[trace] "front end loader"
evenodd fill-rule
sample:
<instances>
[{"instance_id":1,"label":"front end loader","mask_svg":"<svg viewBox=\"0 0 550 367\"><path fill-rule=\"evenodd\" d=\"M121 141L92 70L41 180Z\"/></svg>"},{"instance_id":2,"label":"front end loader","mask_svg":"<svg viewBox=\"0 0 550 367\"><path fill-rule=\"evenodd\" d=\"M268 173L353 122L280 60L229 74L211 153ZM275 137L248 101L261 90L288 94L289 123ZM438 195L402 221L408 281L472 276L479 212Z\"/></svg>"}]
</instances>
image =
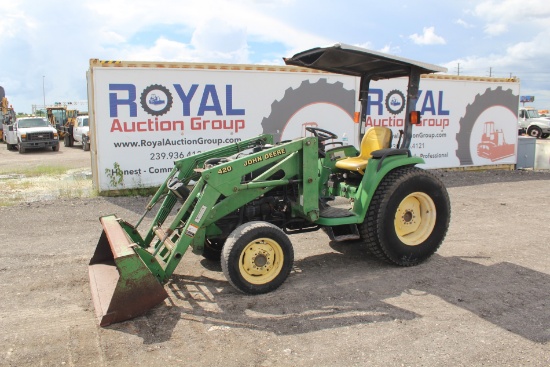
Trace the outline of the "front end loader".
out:
<instances>
[{"instance_id":1,"label":"front end loader","mask_svg":"<svg viewBox=\"0 0 550 367\"><path fill-rule=\"evenodd\" d=\"M164 287L188 249L209 259L220 261L224 276L238 290L247 294L260 294L275 290L286 280L293 266L294 254L289 235L322 229L334 241L355 240L380 259L402 267L416 265L427 259L438 249L446 234L450 219L449 197L443 184L432 174L415 166L425 162L420 158L412 156L409 147L412 135L412 126L420 121L420 114L414 110L421 74L446 70L439 67L342 44L305 51L285 60L289 64L361 77L360 91L362 136L360 149L336 142L337 136L329 131L312 126L305 127L308 136L277 143L271 135L263 135L176 161L171 172L147 205L146 213L158 204L159 210L143 235L136 229L145 217L133 225L113 215L100 218L103 232L89 266L91 289L96 313L102 326L130 319L143 314L167 297ZM405 125L397 144L392 145L392 134L388 127L375 127L365 130L369 80L409 77Z\"/></svg>"}]
</instances>

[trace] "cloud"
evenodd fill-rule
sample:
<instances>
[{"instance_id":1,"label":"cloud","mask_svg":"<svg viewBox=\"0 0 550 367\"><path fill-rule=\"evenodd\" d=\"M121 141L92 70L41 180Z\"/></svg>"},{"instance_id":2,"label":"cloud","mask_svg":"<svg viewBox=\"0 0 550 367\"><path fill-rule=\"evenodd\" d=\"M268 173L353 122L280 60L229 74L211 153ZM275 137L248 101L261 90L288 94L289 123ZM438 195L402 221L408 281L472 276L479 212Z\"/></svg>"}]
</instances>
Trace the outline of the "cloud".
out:
<instances>
[{"instance_id":1,"label":"cloud","mask_svg":"<svg viewBox=\"0 0 550 367\"><path fill-rule=\"evenodd\" d=\"M473 15L487 22L484 28L485 33L491 36L497 36L507 32L512 24L521 24L525 26L535 25L541 27L547 26L550 19L550 2L547 0L531 0L527 2L524 0L485 0L478 4L472 12Z\"/></svg>"},{"instance_id":2,"label":"cloud","mask_svg":"<svg viewBox=\"0 0 550 367\"><path fill-rule=\"evenodd\" d=\"M486 33L491 36L497 36L507 32L508 28L507 24L501 23L488 23L484 28L485 33Z\"/></svg>"},{"instance_id":3,"label":"cloud","mask_svg":"<svg viewBox=\"0 0 550 367\"><path fill-rule=\"evenodd\" d=\"M435 27L423 27L423 35L413 34L408 37L416 44L421 45L424 45L447 44L444 38L435 34Z\"/></svg>"},{"instance_id":4,"label":"cloud","mask_svg":"<svg viewBox=\"0 0 550 367\"><path fill-rule=\"evenodd\" d=\"M455 23L462 26L463 27L467 29L476 27L474 25L470 24L460 18L456 20Z\"/></svg>"},{"instance_id":5,"label":"cloud","mask_svg":"<svg viewBox=\"0 0 550 367\"><path fill-rule=\"evenodd\" d=\"M248 0L204 0L194 2L175 0L167 0L153 4L150 0L93 0L86 2L58 0L54 9L46 2L38 2L34 0L0 0L2 15L0 27L2 54L18 55L14 58L0 57L0 83L6 90L6 94L17 110L30 112L32 104L41 104L43 99L42 90L43 74L45 78L46 102L86 99L86 84L85 73L90 58L117 60L247 63L270 59L282 64L281 56L263 54L255 58L251 44L274 44L281 55L289 55L310 47L334 43L334 41L300 28L302 23L290 24L285 17L277 16L294 5L294 0L267 0L259 2Z\"/></svg>"}]
</instances>

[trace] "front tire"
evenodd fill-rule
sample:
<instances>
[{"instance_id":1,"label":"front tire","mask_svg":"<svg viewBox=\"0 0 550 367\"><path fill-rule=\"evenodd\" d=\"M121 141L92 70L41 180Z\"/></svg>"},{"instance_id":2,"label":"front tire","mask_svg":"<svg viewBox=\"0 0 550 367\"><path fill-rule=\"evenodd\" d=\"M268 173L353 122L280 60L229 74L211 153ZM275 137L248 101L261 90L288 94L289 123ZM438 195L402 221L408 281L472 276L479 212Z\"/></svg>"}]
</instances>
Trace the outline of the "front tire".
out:
<instances>
[{"instance_id":1,"label":"front tire","mask_svg":"<svg viewBox=\"0 0 550 367\"><path fill-rule=\"evenodd\" d=\"M55 151L59 151L60 147L60 145L58 144L54 146L52 146L52 150Z\"/></svg>"},{"instance_id":2,"label":"front tire","mask_svg":"<svg viewBox=\"0 0 550 367\"><path fill-rule=\"evenodd\" d=\"M539 127L535 126L531 126L527 131L527 134L532 137L539 138L543 137L542 136L542 131Z\"/></svg>"},{"instance_id":3,"label":"front tire","mask_svg":"<svg viewBox=\"0 0 550 367\"><path fill-rule=\"evenodd\" d=\"M360 226L361 236L364 240L369 251L379 258L400 266L412 266L423 262L435 253L444 239L450 222L450 203L447 191L441 181L427 171L414 167L403 167L390 172L383 179L376 190L366 215L365 220Z\"/></svg>"},{"instance_id":4,"label":"front tire","mask_svg":"<svg viewBox=\"0 0 550 367\"><path fill-rule=\"evenodd\" d=\"M24 154L26 151L26 149L20 144L19 143L18 149L20 154Z\"/></svg>"},{"instance_id":5,"label":"front tire","mask_svg":"<svg viewBox=\"0 0 550 367\"><path fill-rule=\"evenodd\" d=\"M279 228L267 222L253 221L242 225L236 228L227 239L223 248L221 264L223 272L230 283L239 291L249 294L261 294L275 290L286 280L292 268L294 259L294 253L292 245L287 235Z\"/></svg>"}]
</instances>

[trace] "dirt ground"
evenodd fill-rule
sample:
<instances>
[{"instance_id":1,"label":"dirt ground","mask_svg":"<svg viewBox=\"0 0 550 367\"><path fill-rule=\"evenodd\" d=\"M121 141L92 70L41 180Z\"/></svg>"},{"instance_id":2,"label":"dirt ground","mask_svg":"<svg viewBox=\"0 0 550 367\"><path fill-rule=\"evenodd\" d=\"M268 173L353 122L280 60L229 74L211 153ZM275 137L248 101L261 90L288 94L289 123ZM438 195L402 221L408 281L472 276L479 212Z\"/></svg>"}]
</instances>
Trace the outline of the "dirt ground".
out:
<instances>
[{"instance_id":1,"label":"dirt ground","mask_svg":"<svg viewBox=\"0 0 550 367\"><path fill-rule=\"evenodd\" d=\"M223 276L220 266L191 253L186 254L167 289L170 298L142 317L105 328L99 327L95 316L89 288L87 265L101 233L98 217L114 213L134 224L142 213L148 198L80 198L36 201L0 208L2 248L0 255L0 366L7 366L240 366L550 366L550 263L547 209L550 205L550 173L442 173L442 179L448 184L452 207L451 225L447 237L439 251L427 263L411 268L400 268L381 263L365 253L358 243L331 243L322 232L291 236L295 250L295 266L287 281L276 291L262 296L244 296L232 288ZM0 144L0 168L4 170L26 164L58 163L72 157L75 168L87 168L90 154L76 148L61 147L60 152L8 153Z\"/></svg>"}]
</instances>

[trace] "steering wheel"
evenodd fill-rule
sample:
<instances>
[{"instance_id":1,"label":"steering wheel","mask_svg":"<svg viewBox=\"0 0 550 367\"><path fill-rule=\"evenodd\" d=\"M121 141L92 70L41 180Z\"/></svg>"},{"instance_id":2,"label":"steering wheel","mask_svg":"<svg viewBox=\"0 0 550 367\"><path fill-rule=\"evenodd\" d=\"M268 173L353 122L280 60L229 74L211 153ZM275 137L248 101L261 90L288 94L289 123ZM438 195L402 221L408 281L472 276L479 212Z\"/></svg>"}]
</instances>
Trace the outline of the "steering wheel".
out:
<instances>
[{"instance_id":1,"label":"steering wheel","mask_svg":"<svg viewBox=\"0 0 550 367\"><path fill-rule=\"evenodd\" d=\"M318 138L319 142L321 142L332 139L337 139L338 137L337 135L333 133L323 129L314 127L309 127L309 126L305 128L305 130L311 133L316 137Z\"/></svg>"}]
</instances>

